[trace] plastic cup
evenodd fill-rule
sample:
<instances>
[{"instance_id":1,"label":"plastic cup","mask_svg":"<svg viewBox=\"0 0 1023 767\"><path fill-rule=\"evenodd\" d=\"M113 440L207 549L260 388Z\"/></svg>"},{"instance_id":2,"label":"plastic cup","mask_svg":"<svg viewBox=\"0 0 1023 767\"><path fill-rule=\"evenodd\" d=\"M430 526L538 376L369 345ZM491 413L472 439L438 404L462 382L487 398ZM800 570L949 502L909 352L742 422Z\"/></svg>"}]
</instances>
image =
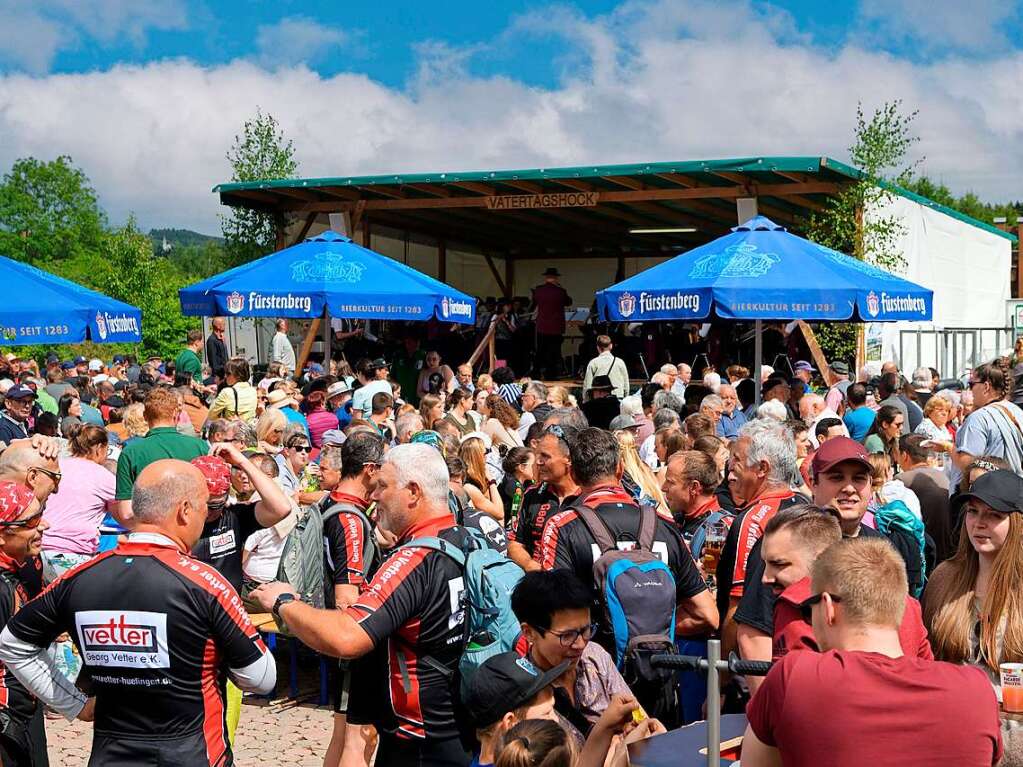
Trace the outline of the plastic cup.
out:
<instances>
[{"instance_id":1,"label":"plastic cup","mask_svg":"<svg viewBox=\"0 0 1023 767\"><path fill-rule=\"evenodd\" d=\"M1002 702L1003 710L1007 712L1023 713L1023 663L1002 663L1000 667L1000 671L1002 694Z\"/></svg>"}]
</instances>

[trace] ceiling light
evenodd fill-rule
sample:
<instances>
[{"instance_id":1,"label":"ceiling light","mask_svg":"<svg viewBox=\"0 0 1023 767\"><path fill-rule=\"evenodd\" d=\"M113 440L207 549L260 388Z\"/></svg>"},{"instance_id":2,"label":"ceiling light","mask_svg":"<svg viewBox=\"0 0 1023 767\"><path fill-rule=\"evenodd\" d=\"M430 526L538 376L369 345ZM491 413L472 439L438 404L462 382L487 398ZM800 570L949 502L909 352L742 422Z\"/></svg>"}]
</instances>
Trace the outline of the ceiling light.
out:
<instances>
[{"instance_id":1,"label":"ceiling light","mask_svg":"<svg viewBox=\"0 0 1023 767\"><path fill-rule=\"evenodd\" d=\"M637 228L629 229L629 234L661 234L684 233L694 233L698 231L698 229L694 227L677 227L673 228Z\"/></svg>"}]
</instances>

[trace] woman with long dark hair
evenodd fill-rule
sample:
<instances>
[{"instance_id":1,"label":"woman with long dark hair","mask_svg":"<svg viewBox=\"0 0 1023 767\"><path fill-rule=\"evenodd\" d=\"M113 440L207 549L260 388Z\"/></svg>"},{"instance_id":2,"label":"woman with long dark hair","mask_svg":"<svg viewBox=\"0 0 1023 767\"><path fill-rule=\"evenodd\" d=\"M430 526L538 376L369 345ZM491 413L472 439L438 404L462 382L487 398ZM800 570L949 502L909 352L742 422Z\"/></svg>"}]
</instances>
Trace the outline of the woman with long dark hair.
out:
<instances>
[{"instance_id":1,"label":"woman with long dark hair","mask_svg":"<svg viewBox=\"0 0 1023 767\"><path fill-rule=\"evenodd\" d=\"M904 420L904 416L898 407L887 405L880 408L874 421L864 441L864 446L869 453L885 453L891 461L893 467L899 467L899 441Z\"/></svg>"}]
</instances>

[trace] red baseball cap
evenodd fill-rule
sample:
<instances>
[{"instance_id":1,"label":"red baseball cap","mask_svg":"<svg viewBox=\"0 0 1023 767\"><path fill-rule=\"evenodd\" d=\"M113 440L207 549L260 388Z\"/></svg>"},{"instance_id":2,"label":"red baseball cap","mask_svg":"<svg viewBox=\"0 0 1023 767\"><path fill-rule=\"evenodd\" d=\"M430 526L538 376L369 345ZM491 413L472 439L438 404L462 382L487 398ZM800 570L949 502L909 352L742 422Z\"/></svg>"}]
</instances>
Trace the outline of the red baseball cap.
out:
<instances>
[{"instance_id":1,"label":"red baseball cap","mask_svg":"<svg viewBox=\"0 0 1023 767\"><path fill-rule=\"evenodd\" d=\"M813 456L812 469L814 476L823 472L840 463L850 461L858 463L870 472L872 468L868 453L862 444L848 437L840 436L829 439L823 443Z\"/></svg>"}]
</instances>

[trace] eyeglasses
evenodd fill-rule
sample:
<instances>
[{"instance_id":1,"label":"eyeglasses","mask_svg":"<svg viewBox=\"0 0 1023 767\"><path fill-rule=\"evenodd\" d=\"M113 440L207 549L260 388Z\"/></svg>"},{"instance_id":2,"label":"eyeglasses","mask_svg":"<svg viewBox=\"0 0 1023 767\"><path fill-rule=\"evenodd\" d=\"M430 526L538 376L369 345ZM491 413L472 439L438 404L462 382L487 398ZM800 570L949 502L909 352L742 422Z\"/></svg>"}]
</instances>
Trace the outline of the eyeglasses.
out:
<instances>
[{"instance_id":1,"label":"eyeglasses","mask_svg":"<svg viewBox=\"0 0 1023 767\"><path fill-rule=\"evenodd\" d=\"M969 388L971 389L976 386L982 384L987 383L986 381L980 380L970 380L968 384Z\"/></svg>"},{"instance_id":2,"label":"eyeglasses","mask_svg":"<svg viewBox=\"0 0 1023 767\"><path fill-rule=\"evenodd\" d=\"M25 519L0 523L0 526L7 528L15 528L34 529L38 527L43 518L43 508L35 514Z\"/></svg>"},{"instance_id":3,"label":"eyeglasses","mask_svg":"<svg viewBox=\"0 0 1023 767\"><path fill-rule=\"evenodd\" d=\"M289 448L295 450L299 452L309 453L312 449L310 445L290 445Z\"/></svg>"},{"instance_id":4,"label":"eyeglasses","mask_svg":"<svg viewBox=\"0 0 1023 767\"><path fill-rule=\"evenodd\" d=\"M799 608L803 618L808 623L812 621L812 607L822 601L823 595L828 592L822 592L811 596L799 604ZM829 594L830 600L834 603L841 603L842 599L840 596Z\"/></svg>"},{"instance_id":5,"label":"eyeglasses","mask_svg":"<svg viewBox=\"0 0 1023 767\"><path fill-rule=\"evenodd\" d=\"M548 633L559 638L561 646L566 647L572 647L580 637L585 641L588 642L597 630L598 624L592 623L581 629L574 629L561 632L557 632L549 629L543 630L543 633Z\"/></svg>"},{"instance_id":6,"label":"eyeglasses","mask_svg":"<svg viewBox=\"0 0 1023 767\"><path fill-rule=\"evenodd\" d=\"M58 488L62 478L62 473L58 471L56 472L40 467L33 467L33 470L50 477L54 484L54 492Z\"/></svg>"}]
</instances>

